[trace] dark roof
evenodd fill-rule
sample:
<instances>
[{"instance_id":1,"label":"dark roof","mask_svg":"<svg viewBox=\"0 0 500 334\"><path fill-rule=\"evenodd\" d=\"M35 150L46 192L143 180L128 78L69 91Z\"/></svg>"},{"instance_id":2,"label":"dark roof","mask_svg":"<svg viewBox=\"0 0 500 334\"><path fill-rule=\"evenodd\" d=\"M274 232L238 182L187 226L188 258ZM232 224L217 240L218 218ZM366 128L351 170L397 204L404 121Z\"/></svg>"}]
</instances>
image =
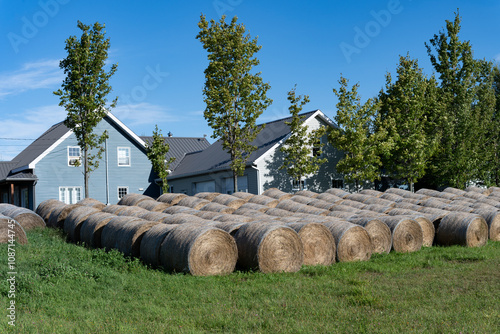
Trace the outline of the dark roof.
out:
<instances>
[{"instance_id":1,"label":"dark roof","mask_svg":"<svg viewBox=\"0 0 500 334\"><path fill-rule=\"evenodd\" d=\"M201 152L189 154L186 155L177 169L170 174L172 178L205 173L209 171L226 170L230 168L230 155L223 149L221 140L219 140ZM247 159L247 166L251 165L261 156L267 152L270 148L289 134L290 130L289 125L284 123L291 121L291 117L286 118L266 123L264 129L260 131L257 137L251 144L258 147ZM319 110L317 110L301 114L306 120Z\"/></svg>"},{"instance_id":2,"label":"dark roof","mask_svg":"<svg viewBox=\"0 0 500 334\"><path fill-rule=\"evenodd\" d=\"M189 153L202 151L210 146L210 144L206 138L186 137L164 137L166 143L169 145L170 149L166 155L166 159L171 159L169 158L174 157L177 159L170 165L170 169L173 170L178 166L183 159L185 155ZM148 144L152 142L152 136L141 136L140 138Z\"/></svg>"},{"instance_id":3,"label":"dark roof","mask_svg":"<svg viewBox=\"0 0 500 334\"><path fill-rule=\"evenodd\" d=\"M12 169L17 165L17 162L7 161L0 161L0 181L5 180L9 174Z\"/></svg>"}]
</instances>

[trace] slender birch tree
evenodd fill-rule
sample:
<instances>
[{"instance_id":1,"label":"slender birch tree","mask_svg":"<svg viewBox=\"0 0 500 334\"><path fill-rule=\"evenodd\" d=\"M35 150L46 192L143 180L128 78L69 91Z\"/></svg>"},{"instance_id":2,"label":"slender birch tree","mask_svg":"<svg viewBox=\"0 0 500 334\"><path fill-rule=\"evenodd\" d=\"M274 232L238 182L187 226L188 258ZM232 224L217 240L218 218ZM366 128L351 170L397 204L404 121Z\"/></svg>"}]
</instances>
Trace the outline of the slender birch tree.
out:
<instances>
[{"instance_id":1,"label":"slender birch tree","mask_svg":"<svg viewBox=\"0 0 500 334\"><path fill-rule=\"evenodd\" d=\"M157 174L162 181L162 189L163 193L169 193L169 188L167 178L169 174L170 163L171 164L175 161L175 157L171 157L170 159L166 160L166 154L169 152L170 148L169 144L165 142L165 139L162 134L157 125L156 125L153 134L151 143L146 143L146 153L148 158L151 162L153 169Z\"/></svg>"}]
</instances>

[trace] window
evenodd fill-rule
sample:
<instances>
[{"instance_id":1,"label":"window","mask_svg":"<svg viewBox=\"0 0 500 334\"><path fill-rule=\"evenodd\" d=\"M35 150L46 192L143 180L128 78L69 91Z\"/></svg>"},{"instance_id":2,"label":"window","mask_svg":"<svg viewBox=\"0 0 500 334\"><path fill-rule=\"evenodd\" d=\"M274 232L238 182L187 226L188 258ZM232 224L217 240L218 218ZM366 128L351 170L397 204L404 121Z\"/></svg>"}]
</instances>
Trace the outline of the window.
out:
<instances>
[{"instance_id":1,"label":"window","mask_svg":"<svg viewBox=\"0 0 500 334\"><path fill-rule=\"evenodd\" d=\"M206 181L202 182L196 182L194 185L194 189L195 193L204 192L215 192L215 181Z\"/></svg>"},{"instance_id":2,"label":"window","mask_svg":"<svg viewBox=\"0 0 500 334\"><path fill-rule=\"evenodd\" d=\"M320 157L322 156L321 143L321 139L318 138L315 142L312 149L312 153L314 157Z\"/></svg>"},{"instance_id":3,"label":"window","mask_svg":"<svg viewBox=\"0 0 500 334\"><path fill-rule=\"evenodd\" d=\"M337 188L342 189L343 187L343 180L341 179L332 179L332 188Z\"/></svg>"},{"instance_id":4,"label":"window","mask_svg":"<svg viewBox=\"0 0 500 334\"><path fill-rule=\"evenodd\" d=\"M69 146L67 147L68 159L68 166L76 166L77 162L80 163L81 159L81 152L80 147L76 146Z\"/></svg>"},{"instance_id":5,"label":"window","mask_svg":"<svg viewBox=\"0 0 500 334\"><path fill-rule=\"evenodd\" d=\"M292 191L298 191L300 190L300 186L298 180L292 180ZM302 189L305 190L307 190L307 187L306 180L301 180L300 183L302 185Z\"/></svg>"},{"instance_id":6,"label":"window","mask_svg":"<svg viewBox=\"0 0 500 334\"><path fill-rule=\"evenodd\" d=\"M228 177L230 178L224 178L223 187L223 192L227 194L232 194L234 191L234 184L233 177ZM248 192L248 179L247 175L242 175L244 176L238 176L237 180L238 186L238 191L243 192Z\"/></svg>"},{"instance_id":7,"label":"window","mask_svg":"<svg viewBox=\"0 0 500 334\"><path fill-rule=\"evenodd\" d=\"M28 188L22 188L21 191L21 207L28 208L29 206L29 192Z\"/></svg>"},{"instance_id":8,"label":"window","mask_svg":"<svg viewBox=\"0 0 500 334\"><path fill-rule=\"evenodd\" d=\"M131 165L130 158L130 148L128 147L118 147L118 166L129 166Z\"/></svg>"},{"instance_id":9,"label":"window","mask_svg":"<svg viewBox=\"0 0 500 334\"><path fill-rule=\"evenodd\" d=\"M118 187L118 198L119 200L123 198L124 196L128 194L128 187Z\"/></svg>"},{"instance_id":10,"label":"window","mask_svg":"<svg viewBox=\"0 0 500 334\"><path fill-rule=\"evenodd\" d=\"M81 200L81 187L59 187L59 200L65 203L66 204L74 204Z\"/></svg>"}]
</instances>

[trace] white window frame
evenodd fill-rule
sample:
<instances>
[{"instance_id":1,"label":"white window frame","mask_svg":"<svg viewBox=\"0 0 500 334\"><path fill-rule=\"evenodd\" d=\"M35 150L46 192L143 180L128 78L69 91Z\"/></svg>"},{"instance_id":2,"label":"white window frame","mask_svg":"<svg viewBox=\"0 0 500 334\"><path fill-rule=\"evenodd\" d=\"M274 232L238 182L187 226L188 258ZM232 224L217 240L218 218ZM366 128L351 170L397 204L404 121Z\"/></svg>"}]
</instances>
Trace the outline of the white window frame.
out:
<instances>
[{"instance_id":1,"label":"white window frame","mask_svg":"<svg viewBox=\"0 0 500 334\"><path fill-rule=\"evenodd\" d=\"M118 200L121 200L123 196L127 195L128 193L129 195L129 187L127 186L118 186L117 189L117 194ZM124 194L121 198L120 195L120 190L122 189L126 189L126 194Z\"/></svg>"},{"instance_id":2,"label":"white window frame","mask_svg":"<svg viewBox=\"0 0 500 334\"><path fill-rule=\"evenodd\" d=\"M77 160L81 162L81 148L78 146L67 146L67 154L68 166L73 167L75 167L74 162L73 164L71 163L73 160ZM80 154L78 156L74 155L70 155L70 150L76 148L78 149Z\"/></svg>"},{"instance_id":3,"label":"white window frame","mask_svg":"<svg viewBox=\"0 0 500 334\"><path fill-rule=\"evenodd\" d=\"M300 190L299 183L294 179L292 179L292 191L298 191ZM303 190L307 190L307 184L306 179L301 179L300 182L301 183L303 184Z\"/></svg>"},{"instance_id":4,"label":"white window frame","mask_svg":"<svg viewBox=\"0 0 500 334\"><path fill-rule=\"evenodd\" d=\"M130 147L117 147L117 163L118 167L130 167L131 165L131 151ZM128 152L128 164L120 164L120 150L127 150Z\"/></svg>"},{"instance_id":5,"label":"white window frame","mask_svg":"<svg viewBox=\"0 0 500 334\"><path fill-rule=\"evenodd\" d=\"M63 186L59 187L59 200L64 203L67 204L74 204L81 200L82 198L82 187L78 186ZM69 189L71 188L74 190L79 190L78 192L74 191L72 193L72 197L70 201L69 198ZM64 194L63 192L64 197L60 195L62 190L64 190Z\"/></svg>"}]
</instances>

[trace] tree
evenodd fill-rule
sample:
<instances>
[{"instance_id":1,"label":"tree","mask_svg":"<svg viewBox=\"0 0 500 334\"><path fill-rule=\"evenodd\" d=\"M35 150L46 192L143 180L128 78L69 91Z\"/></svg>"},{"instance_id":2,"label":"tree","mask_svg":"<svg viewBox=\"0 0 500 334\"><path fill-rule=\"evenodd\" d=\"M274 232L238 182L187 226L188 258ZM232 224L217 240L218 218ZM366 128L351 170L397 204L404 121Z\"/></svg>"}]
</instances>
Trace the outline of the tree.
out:
<instances>
[{"instance_id":1,"label":"tree","mask_svg":"<svg viewBox=\"0 0 500 334\"><path fill-rule=\"evenodd\" d=\"M430 159L434 154L438 146L440 133L434 117L439 107L437 101L438 90L436 81L433 77L429 80L424 75L422 69L418 67L418 60L412 60L408 54L405 58L401 56L397 70L397 79L393 84L390 73L386 74L386 90L381 92L379 96L381 103L380 116L388 132L388 138L391 138L393 145L383 161L384 168L392 177L406 179L412 192L416 181L424 176L429 165Z\"/></svg>"},{"instance_id":2,"label":"tree","mask_svg":"<svg viewBox=\"0 0 500 334\"><path fill-rule=\"evenodd\" d=\"M359 84L354 85L349 91L348 86L348 80L341 76L339 80L340 90L332 89L338 99L337 108L337 113L334 119L339 127L330 130L328 138L331 144L343 152L345 156L339 161L336 167L337 171L344 174L346 182L355 182L356 190L358 192L360 181L373 181L380 178L380 168L382 165L381 155L389 149L391 145L390 140L386 140L387 134L385 128L380 124L376 127L379 106L379 102L375 99L368 99L363 105L357 92Z\"/></svg>"},{"instance_id":3,"label":"tree","mask_svg":"<svg viewBox=\"0 0 500 334\"><path fill-rule=\"evenodd\" d=\"M237 25L237 17L233 18L229 24L225 22L225 15L217 23L211 19L210 24L202 14L199 24L200 31L196 37L208 52L209 64L204 73L206 79L203 91L206 108L203 115L214 131L211 138L221 138L222 146L230 155L234 181L234 190L237 191L237 176L243 174L247 157L257 148L251 144L263 127L257 127L256 120L272 102L265 94L271 86L263 81L259 73L251 74L252 67L259 65L259 60L253 55L260 50L261 46L257 45L257 38L251 39L243 24Z\"/></svg>"},{"instance_id":4,"label":"tree","mask_svg":"<svg viewBox=\"0 0 500 334\"><path fill-rule=\"evenodd\" d=\"M104 68L108 57L109 39L105 39L105 26L95 22L92 28L78 21L78 28L83 31L80 40L75 36L69 37L66 42L67 57L60 62L60 68L64 70L66 77L62 84L62 88L53 93L61 98L59 105L66 109L67 115L64 124L74 132L79 146L83 153L84 178L85 198L89 197L89 189L88 185L89 175L93 170L97 169L104 150L103 143L108 137L106 131L99 135L92 131L107 114L105 106L107 102L106 97L112 89L108 82L110 78L115 72L117 68L116 64L111 65L110 70L106 72ZM117 98L111 104L110 108L115 107ZM75 165L80 165L78 160Z\"/></svg>"},{"instance_id":5,"label":"tree","mask_svg":"<svg viewBox=\"0 0 500 334\"><path fill-rule=\"evenodd\" d=\"M321 136L326 132L322 128L309 132L307 125L302 124L303 116L299 115L304 105L310 101L308 96L296 96L295 92L296 88L293 88L288 94L288 99L292 106L288 107L293 119L289 122L284 123L290 126L290 135L279 150L285 154L283 164L279 169L286 169L287 173L299 184L299 189L304 190L301 181L304 176L316 173L319 169L320 165L326 162L327 159L321 158L321 149L323 145L320 141ZM318 151L313 152L313 148Z\"/></svg>"},{"instance_id":6,"label":"tree","mask_svg":"<svg viewBox=\"0 0 500 334\"><path fill-rule=\"evenodd\" d=\"M175 161L175 157L171 157L170 159L166 160L166 155L169 151L170 147L166 142L161 132L156 124L151 143L146 143L146 151L148 159L151 161L153 169L157 174L162 181L162 189L163 193L168 193L169 191L168 183L167 178L169 174L169 165Z\"/></svg>"}]
</instances>

